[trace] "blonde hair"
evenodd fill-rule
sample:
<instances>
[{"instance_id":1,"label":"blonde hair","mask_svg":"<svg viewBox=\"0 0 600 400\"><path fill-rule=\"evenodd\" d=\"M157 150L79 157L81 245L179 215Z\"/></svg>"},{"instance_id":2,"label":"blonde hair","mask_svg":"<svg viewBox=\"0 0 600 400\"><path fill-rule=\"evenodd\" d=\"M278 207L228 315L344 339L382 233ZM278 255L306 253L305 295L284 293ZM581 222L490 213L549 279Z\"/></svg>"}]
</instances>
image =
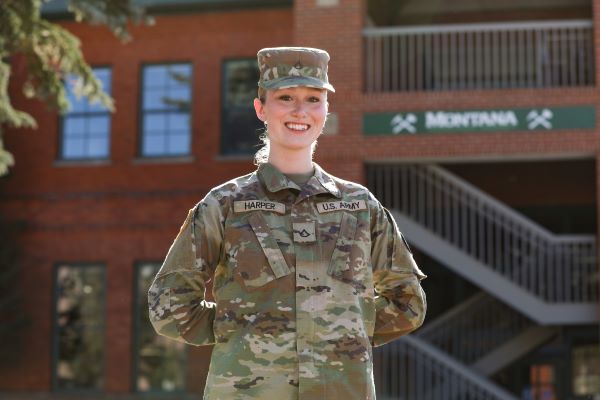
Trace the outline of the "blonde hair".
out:
<instances>
[{"instance_id":1,"label":"blonde hair","mask_svg":"<svg viewBox=\"0 0 600 400\"><path fill-rule=\"evenodd\" d=\"M265 122L263 131L259 137L259 141L261 142L261 146L254 156L254 164L257 165L263 164L268 162L268 157L270 149L270 142L268 136L266 123ZM259 100L262 104L265 104L266 98L266 90L259 86L257 95Z\"/></svg>"},{"instance_id":2,"label":"blonde hair","mask_svg":"<svg viewBox=\"0 0 600 400\"><path fill-rule=\"evenodd\" d=\"M259 86L258 89L257 97L260 99L261 103L265 104L264 103L266 100L266 89L263 88Z\"/></svg>"},{"instance_id":3,"label":"blonde hair","mask_svg":"<svg viewBox=\"0 0 600 400\"><path fill-rule=\"evenodd\" d=\"M270 142L267 134L266 127L265 130L259 137L262 147L254 154L254 164L257 165L263 164L268 162L268 158L270 149Z\"/></svg>"}]
</instances>

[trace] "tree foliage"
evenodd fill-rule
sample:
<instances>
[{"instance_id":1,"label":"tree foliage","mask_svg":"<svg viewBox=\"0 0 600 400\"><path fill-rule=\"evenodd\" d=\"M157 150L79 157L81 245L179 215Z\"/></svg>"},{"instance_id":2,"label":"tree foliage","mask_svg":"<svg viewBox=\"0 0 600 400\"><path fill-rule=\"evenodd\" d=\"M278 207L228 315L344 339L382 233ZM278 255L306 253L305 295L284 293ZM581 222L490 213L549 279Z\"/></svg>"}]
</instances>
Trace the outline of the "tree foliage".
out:
<instances>
[{"instance_id":1,"label":"tree foliage","mask_svg":"<svg viewBox=\"0 0 600 400\"><path fill-rule=\"evenodd\" d=\"M0 176L8 172L8 168L14 164L14 157L2 146L3 126L36 128L35 119L24 111L15 109L12 105L8 89L11 76L11 60L18 56L25 62L27 75L21 90L27 98L37 98L59 112L65 112L69 107L64 84L67 77L75 77L75 92L81 96L85 96L92 102L100 102L108 108L114 110L112 98L103 90L101 83L94 75L91 68L86 62L80 49L80 41L72 34L61 26L46 19L41 13L41 7L49 0L2 0L0 10ZM67 6L77 22L106 25L119 39L125 41L130 38L128 23L152 23L151 17L146 16L143 9L134 5L131 0L66 0Z\"/></svg>"}]
</instances>

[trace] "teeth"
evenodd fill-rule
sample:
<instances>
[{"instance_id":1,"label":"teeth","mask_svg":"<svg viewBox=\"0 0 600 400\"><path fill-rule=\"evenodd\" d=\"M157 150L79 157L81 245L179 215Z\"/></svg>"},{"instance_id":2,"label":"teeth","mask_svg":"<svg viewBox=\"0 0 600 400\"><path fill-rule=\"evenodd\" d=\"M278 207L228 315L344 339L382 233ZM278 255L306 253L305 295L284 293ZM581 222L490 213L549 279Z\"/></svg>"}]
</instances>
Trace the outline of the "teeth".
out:
<instances>
[{"instance_id":1,"label":"teeth","mask_svg":"<svg viewBox=\"0 0 600 400\"><path fill-rule=\"evenodd\" d=\"M295 130L299 130L302 131L307 130L309 126L305 124L291 123L286 123L286 126L291 129Z\"/></svg>"}]
</instances>

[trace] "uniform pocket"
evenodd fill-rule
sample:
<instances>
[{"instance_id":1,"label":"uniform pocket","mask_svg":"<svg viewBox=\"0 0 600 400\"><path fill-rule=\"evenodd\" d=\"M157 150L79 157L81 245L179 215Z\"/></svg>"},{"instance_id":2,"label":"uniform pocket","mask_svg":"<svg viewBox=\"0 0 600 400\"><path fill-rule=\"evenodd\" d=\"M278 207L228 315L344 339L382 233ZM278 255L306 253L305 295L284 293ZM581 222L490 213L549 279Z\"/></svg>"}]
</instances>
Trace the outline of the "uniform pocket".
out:
<instances>
[{"instance_id":1,"label":"uniform pocket","mask_svg":"<svg viewBox=\"0 0 600 400\"><path fill-rule=\"evenodd\" d=\"M333 277L341 280L352 279L351 254L353 248L357 225L357 219L354 215L344 212L340 224L340 228L328 269L328 274Z\"/></svg>"},{"instance_id":2,"label":"uniform pocket","mask_svg":"<svg viewBox=\"0 0 600 400\"><path fill-rule=\"evenodd\" d=\"M291 271L262 213L253 213L247 218L254 234L249 241L239 253L237 259L239 273L245 286L249 289L259 288L276 279L290 274Z\"/></svg>"}]
</instances>

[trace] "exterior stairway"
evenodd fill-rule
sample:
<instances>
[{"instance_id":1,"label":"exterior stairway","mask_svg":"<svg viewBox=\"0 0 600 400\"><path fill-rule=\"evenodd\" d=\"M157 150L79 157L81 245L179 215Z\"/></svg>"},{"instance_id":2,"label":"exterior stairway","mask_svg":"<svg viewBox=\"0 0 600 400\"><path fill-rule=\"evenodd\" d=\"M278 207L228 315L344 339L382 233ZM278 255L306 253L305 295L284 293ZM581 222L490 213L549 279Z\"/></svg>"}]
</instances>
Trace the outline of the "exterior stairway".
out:
<instances>
[{"instance_id":1,"label":"exterior stairway","mask_svg":"<svg viewBox=\"0 0 600 400\"><path fill-rule=\"evenodd\" d=\"M387 346L375 349L374 353L376 384L379 398L388 399L515 399L514 395L510 394L487 378L553 337L558 332L555 327L538 326L531 320L484 292L480 293L451 309L412 335L403 338Z\"/></svg>"},{"instance_id":2,"label":"exterior stairway","mask_svg":"<svg viewBox=\"0 0 600 400\"><path fill-rule=\"evenodd\" d=\"M374 358L375 380L378 400L518 400L517 397L492 382L417 336L410 335L404 337L374 351Z\"/></svg>"},{"instance_id":3,"label":"exterior stairway","mask_svg":"<svg viewBox=\"0 0 600 400\"><path fill-rule=\"evenodd\" d=\"M592 235L556 235L488 195L467 182L434 165L411 164L407 165L371 166L368 170L368 181L370 189L392 212L403 234L421 250L466 279L527 316L541 325L562 324L587 324L596 322L599 314L598 299L598 271L596 249L596 237Z\"/></svg>"},{"instance_id":4,"label":"exterior stairway","mask_svg":"<svg viewBox=\"0 0 600 400\"><path fill-rule=\"evenodd\" d=\"M466 182L435 165L408 165L377 165L368 167L368 184L372 192L390 209L408 240L453 271L485 290L448 311L415 333L374 351L376 383L380 399L435 399L452 400L517 399L488 378L553 337L557 332L555 325L596 323L598 319L598 276L595 235L555 235Z\"/></svg>"},{"instance_id":5,"label":"exterior stairway","mask_svg":"<svg viewBox=\"0 0 600 400\"><path fill-rule=\"evenodd\" d=\"M480 293L453 308L416 332L417 336L463 363L483 375L490 376L497 372L518 358L549 339L557 333L555 328L538 326L528 318L484 292ZM504 352L508 350L510 354Z\"/></svg>"}]
</instances>

